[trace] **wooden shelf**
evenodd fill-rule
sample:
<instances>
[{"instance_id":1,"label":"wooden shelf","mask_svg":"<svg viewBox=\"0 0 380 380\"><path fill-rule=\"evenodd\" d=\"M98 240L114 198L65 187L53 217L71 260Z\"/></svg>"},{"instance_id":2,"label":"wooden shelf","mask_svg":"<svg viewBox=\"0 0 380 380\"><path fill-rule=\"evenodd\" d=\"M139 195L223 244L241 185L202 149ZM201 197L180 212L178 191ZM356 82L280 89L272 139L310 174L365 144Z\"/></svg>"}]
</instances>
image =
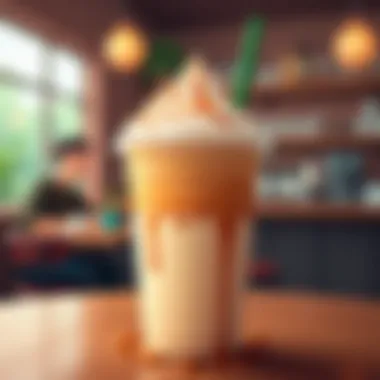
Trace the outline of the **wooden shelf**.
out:
<instances>
[{"instance_id":1,"label":"wooden shelf","mask_svg":"<svg viewBox=\"0 0 380 380\"><path fill-rule=\"evenodd\" d=\"M380 150L380 136L344 136L340 135L341 136L292 136L279 138L276 149L278 151L305 151L310 152L330 150Z\"/></svg>"},{"instance_id":2,"label":"wooden shelf","mask_svg":"<svg viewBox=\"0 0 380 380\"><path fill-rule=\"evenodd\" d=\"M259 215L260 219L279 220L305 220L340 221L344 222L359 221L376 221L380 222L380 206L378 207L359 205L339 205L324 203L294 203L290 202L284 203L274 203L264 202L259 208Z\"/></svg>"},{"instance_id":3,"label":"wooden shelf","mask_svg":"<svg viewBox=\"0 0 380 380\"><path fill-rule=\"evenodd\" d=\"M293 84L271 85L259 85L254 88L252 92L252 97L253 105L260 104L268 104L280 102L307 101L322 101L326 100L330 101L330 99L357 96L361 96L373 93L380 92L380 74L367 76L360 75L331 77L321 77L302 80Z\"/></svg>"}]
</instances>

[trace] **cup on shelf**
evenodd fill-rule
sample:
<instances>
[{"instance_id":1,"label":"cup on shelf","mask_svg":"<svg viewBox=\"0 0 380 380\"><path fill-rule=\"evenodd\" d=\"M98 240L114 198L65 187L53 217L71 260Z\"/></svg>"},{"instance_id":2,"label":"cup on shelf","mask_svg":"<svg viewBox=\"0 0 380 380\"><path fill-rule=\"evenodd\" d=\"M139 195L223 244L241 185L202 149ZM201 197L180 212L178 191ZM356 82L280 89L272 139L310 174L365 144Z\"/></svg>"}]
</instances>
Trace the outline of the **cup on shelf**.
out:
<instances>
[{"instance_id":1,"label":"cup on shelf","mask_svg":"<svg viewBox=\"0 0 380 380\"><path fill-rule=\"evenodd\" d=\"M317 161L308 160L300 163L298 167L298 174L300 181L300 187L304 188L304 192L306 193L308 198L313 198L317 190L320 186L322 181L322 171L321 166Z\"/></svg>"},{"instance_id":2,"label":"cup on shelf","mask_svg":"<svg viewBox=\"0 0 380 380\"><path fill-rule=\"evenodd\" d=\"M361 199L364 204L371 206L376 206L380 207L380 180L375 180L377 181L370 181L366 183L363 187Z\"/></svg>"},{"instance_id":3,"label":"cup on shelf","mask_svg":"<svg viewBox=\"0 0 380 380\"><path fill-rule=\"evenodd\" d=\"M353 130L356 134L363 135L375 135L380 136L380 105L378 100L374 98L368 98L363 101L357 114L352 123Z\"/></svg>"},{"instance_id":4,"label":"cup on shelf","mask_svg":"<svg viewBox=\"0 0 380 380\"><path fill-rule=\"evenodd\" d=\"M107 231L111 231L116 230L122 226L123 221L123 217L122 213L118 210L114 209L106 209L101 212L100 217L100 223L103 229Z\"/></svg>"},{"instance_id":5,"label":"cup on shelf","mask_svg":"<svg viewBox=\"0 0 380 380\"><path fill-rule=\"evenodd\" d=\"M364 165L364 159L360 154L349 152L337 152L329 155L325 161L325 177L326 181L325 186L327 198L332 201L341 202L353 202L360 201L362 188L365 180Z\"/></svg>"}]
</instances>

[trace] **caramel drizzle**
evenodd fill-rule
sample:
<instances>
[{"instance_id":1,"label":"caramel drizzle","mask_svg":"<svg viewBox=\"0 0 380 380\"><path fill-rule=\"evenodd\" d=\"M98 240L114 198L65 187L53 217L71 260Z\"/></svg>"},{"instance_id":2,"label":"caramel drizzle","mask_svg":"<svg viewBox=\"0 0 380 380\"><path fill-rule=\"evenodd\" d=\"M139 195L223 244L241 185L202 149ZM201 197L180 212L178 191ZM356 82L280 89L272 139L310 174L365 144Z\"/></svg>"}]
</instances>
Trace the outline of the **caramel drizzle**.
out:
<instances>
[{"instance_id":1,"label":"caramel drizzle","mask_svg":"<svg viewBox=\"0 0 380 380\"><path fill-rule=\"evenodd\" d=\"M159 225L160 219L156 216L150 215L146 217L146 220L147 245L148 245L147 249L148 267L153 271L159 271L161 267L162 263L162 252L160 248L159 229Z\"/></svg>"},{"instance_id":2,"label":"caramel drizzle","mask_svg":"<svg viewBox=\"0 0 380 380\"><path fill-rule=\"evenodd\" d=\"M226 351L230 345L232 336L232 315L231 311L233 307L232 302L233 302L234 274L234 256L237 252L234 252L234 246L236 231L236 218L230 217L221 217L218 221L218 225L220 240L220 250L218 253L218 264L219 272L218 279L220 282L218 285L218 292L219 292L217 300L218 306L218 324L217 329L218 337L217 348L219 353L222 353Z\"/></svg>"},{"instance_id":3,"label":"caramel drizzle","mask_svg":"<svg viewBox=\"0 0 380 380\"><path fill-rule=\"evenodd\" d=\"M234 254L235 256L234 248L237 226L237 217L222 216L217 220L217 224L220 238L219 242L218 263L218 282L217 287L218 291L217 300L217 352L223 354L227 351L231 343L233 322L232 318L234 278ZM160 217L151 215L146 218L147 241L148 245L147 250L148 263L150 270L158 272L162 267L162 251L160 248L159 234L158 236Z\"/></svg>"}]
</instances>

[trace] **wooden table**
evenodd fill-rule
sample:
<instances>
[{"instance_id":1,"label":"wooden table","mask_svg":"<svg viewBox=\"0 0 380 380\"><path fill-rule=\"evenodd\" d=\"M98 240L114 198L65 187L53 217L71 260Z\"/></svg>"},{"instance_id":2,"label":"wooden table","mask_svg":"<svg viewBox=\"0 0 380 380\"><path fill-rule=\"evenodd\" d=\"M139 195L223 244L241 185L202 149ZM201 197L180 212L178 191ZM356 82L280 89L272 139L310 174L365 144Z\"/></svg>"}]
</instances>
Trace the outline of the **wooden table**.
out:
<instances>
[{"instance_id":1,"label":"wooden table","mask_svg":"<svg viewBox=\"0 0 380 380\"><path fill-rule=\"evenodd\" d=\"M50 236L49 232L37 234L35 231L31 230L23 232L32 239L44 241L55 240L60 240L67 243L69 245L74 247L109 248L121 243L125 242L128 237L127 234L127 226L123 226L117 229L111 230L107 230L102 227L97 217L86 221L86 224L68 233L64 229L58 237L56 233Z\"/></svg>"},{"instance_id":2,"label":"wooden table","mask_svg":"<svg viewBox=\"0 0 380 380\"><path fill-rule=\"evenodd\" d=\"M127 233L126 228L121 228L117 230L111 231L106 231L101 228L93 228L85 231L79 234L70 236L62 237L62 240L66 242L71 246L76 247L82 247L84 248L89 247L93 248L93 247L106 249L111 248L126 241L127 239Z\"/></svg>"},{"instance_id":3,"label":"wooden table","mask_svg":"<svg viewBox=\"0 0 380 380\"><path fill-rule=\"evenodd\" d=\"M135 299L130 295L121 293L108 295L72 295L11 301L0 306L0 380L117 380L121 379L158 380L180 380L184 379L205 380L292 379L378 379L376 370L380 363L380 304L375 302L291 294L263 293L248 295L244 317L244 330L247 338L256 344L257 358L221 369L213 368L179 374L173 368L143 367L121 352L119 342L123 334L136 330Z\"/></svg>"},{"instance_id":4,"label":"wooden table","mask_svg":"<svg viewBox=\"0 0 380 380\"><path fill-rule=\"evenodd\" d=\"M100 227L92 227L69 235L64 233L58 236L56 234L52 236L48 235L39 235L32 231L11 231L6 237L6 243L10 246L17 246L23 244L27 246L48 244L53 243L58 244L70 248L88 248L93 249L95 248L104 250L104 252L113 252L109 249L126 242L129 238L127 228L123 227L116 230L108 231Z\"/></svg>"}]
</instances>

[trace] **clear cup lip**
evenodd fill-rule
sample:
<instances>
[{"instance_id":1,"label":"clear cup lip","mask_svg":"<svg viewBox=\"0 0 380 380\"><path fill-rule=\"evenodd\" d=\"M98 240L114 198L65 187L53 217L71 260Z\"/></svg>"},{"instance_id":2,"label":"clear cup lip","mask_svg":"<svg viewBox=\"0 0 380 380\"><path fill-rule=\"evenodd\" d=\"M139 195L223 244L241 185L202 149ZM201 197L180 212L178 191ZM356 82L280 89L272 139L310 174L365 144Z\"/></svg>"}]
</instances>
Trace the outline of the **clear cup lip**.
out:
<instances>
[{"instance_id":1,"label":"clear cup lip","mask_svg":"<svg viewBox=\"0 0 380 380\"><path fill-rule=\"evenodd\" d=\"M115 144L115 149L117 154L124 154L129 151L131 147L143 144L197 144L201 143L210 144L240 144L244 146L255 146L258 142L257 130L253 126L241 121L236 121L237 128L225 129L221 130L215 121L205 118L200 119L190 120L182 123L183 128L178 128L179 122L168 122L159 124L153 129L148 129L140 123L133 123L128 125L128 128L124 128L122 134L116 137Z\"/></svg>"}]
</instances>

